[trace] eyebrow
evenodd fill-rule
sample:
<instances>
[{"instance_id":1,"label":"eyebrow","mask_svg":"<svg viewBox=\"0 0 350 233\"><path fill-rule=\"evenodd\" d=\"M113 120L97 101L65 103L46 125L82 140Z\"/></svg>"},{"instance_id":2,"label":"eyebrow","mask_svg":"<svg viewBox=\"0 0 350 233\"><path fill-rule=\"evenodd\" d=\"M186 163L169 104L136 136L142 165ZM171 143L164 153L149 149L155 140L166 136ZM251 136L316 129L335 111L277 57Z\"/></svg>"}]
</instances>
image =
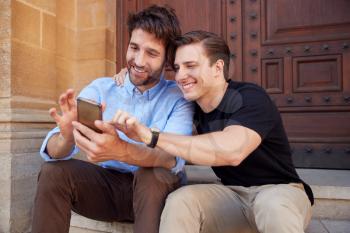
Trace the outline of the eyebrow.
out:
<instances>
[{"instance_id":1,"label":"eyebrow","mask_svg":"<svg viewBox=\"0 0 350 233\"><path fill-rule=\"evenodd\" d=\"M146 50L149 52L159 55L161 53L157 50L149 47L146 47ZM133 42L131 42L128 44L135 46L140 47L137 43Z\"/></svg>"},{"instance_id":2,"label":"eyebrow","mask_svg":"<svg viewBox=\"0 0 350 233\"><path fill-rule=\"evenodd\" d=\"M197 62L195 61L186 61L184 62L181 63L185 65L193 64L197 64Z\"/></svg>"},{"instance_id":3,"label":"eyebrow","mask_svg":"<svg viewBox=\"0 0 350 233\"><path fill-rule=\"evenodd\" d=\"M154 49L147 47L149 48L146 48L147 51L155 54L159 55L160 53L158 50Z\"/></svg>"}]
</instances>

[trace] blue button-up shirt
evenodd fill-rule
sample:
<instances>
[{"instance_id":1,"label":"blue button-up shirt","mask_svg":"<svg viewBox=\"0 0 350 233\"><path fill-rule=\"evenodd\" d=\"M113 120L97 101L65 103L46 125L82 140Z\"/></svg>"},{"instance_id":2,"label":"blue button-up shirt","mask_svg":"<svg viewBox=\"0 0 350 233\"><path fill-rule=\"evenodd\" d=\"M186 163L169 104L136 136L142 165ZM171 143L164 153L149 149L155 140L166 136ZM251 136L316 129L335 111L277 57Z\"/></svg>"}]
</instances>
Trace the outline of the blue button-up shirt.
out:
<instances>
[{"instance_id":1,"label":"blue button-up shirt","mask_svg":"<svg viewBox=\"0 0 350 233\"><path fill-rule=\"evenodd\" d=\"M163 76L159 83L150 89L142 93L130 82L128 74L123 86L117 86L112 78L101 78L94 81L82 90L79 96L99 103L106 102L106 108L103 114L103 120L110 121L118 109L124 110L137 118L140 122L149 127L156 127L162 132L166 132L185 135L191 135L192 131L193 109L193 105L185 100L181 92L174 81L165 80ZM63 158L59 159L54 159L49 156L46 151L46 147L50 137L59 132L59 128L57 127L48 133L40 149L40 154L45 161L68 160L80 150L75 145L70 154ZM102 167L114 169L124 172L135 172L139 167L114 160L99 163ZM171 171L175 174L182 170L185 163L183 159L176 157L176 165ZM138 143L128 138L124 133L117 131L121 139L131 143Z\"/></svg>"}]
</instances>

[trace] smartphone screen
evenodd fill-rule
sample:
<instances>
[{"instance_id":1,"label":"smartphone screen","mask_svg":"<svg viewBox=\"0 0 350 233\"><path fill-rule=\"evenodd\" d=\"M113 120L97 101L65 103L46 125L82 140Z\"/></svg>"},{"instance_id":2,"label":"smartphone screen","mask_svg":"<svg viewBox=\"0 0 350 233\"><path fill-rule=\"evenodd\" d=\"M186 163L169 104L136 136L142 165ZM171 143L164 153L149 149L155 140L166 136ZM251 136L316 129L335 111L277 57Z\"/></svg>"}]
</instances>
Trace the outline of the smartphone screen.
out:
<instances>
[{"instance_id":1,"label":"smartphone screen","mask_svg":"<svg viewBox=\"0 0 350 233\"><path fill-rule=\"evenodd\" d=\"M99 133L103 132L94 125L95 120L102 120L102 109L101 104L95 102L91 100L79 97L77 100L77 112L78 122L79 122L93 130Z\"/></svg>"}]
</instances>

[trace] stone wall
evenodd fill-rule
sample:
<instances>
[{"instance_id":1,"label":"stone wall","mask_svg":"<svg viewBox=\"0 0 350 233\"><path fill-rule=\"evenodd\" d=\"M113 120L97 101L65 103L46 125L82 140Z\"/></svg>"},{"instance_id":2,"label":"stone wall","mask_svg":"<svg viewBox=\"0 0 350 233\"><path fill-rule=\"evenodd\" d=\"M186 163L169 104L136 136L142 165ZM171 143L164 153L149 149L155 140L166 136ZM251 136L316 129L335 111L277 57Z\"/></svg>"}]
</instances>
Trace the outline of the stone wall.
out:
<instances>
[{"instance_id":1,"label":"stone wall","mask_svg":"<svg viewBox=\"0 0 350 233\"><path fill-rule=\"evenodd\" d=\"M78 91L93 79L102 76L112 76L115 72L115 52L116 0L0 0L0 191L0 233L17 232L30 232L32 205L36 187L36 178L42 161L38 153L40 145L48 130L54 126L54 122L49 118L48 109L56 105L59 94L67 88L73 88Z\"/></svg>"}]
</instances>

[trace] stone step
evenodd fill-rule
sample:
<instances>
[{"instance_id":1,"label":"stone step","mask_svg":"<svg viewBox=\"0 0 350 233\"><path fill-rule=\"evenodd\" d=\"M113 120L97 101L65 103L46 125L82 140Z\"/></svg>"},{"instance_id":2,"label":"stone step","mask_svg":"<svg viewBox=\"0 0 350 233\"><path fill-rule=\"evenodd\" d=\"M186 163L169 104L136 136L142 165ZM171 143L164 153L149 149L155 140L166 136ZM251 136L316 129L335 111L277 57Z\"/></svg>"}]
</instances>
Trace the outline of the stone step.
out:
<instances>
[{"instance_id":1,"label":"stone step","mask_svg":"<svg viewBox=\"0 0 350 233\"><path fill-rule=\"evenodd\" d=\"M315 204L313 208L313 218L306 232L309 233L350 233L350 171L346 170L332 170L310 169L297 169L297 171L304 181L311 185L315 198ZM110 223L92 220L73 213L71 223L70 233L132 233L132 224L115 222ZM190 184L203 183L218 183L219 179L215 175L209 167L196 166L190 165L192 166L186 166L186 170Z\"/></svg>"},{"instance_id":2,"label":"stone step","mask_svg":"<svg viewBox=\"0 0 350 233\"><path fill-rule=\"evenodd\" d=\"M346 220L350 220L350 170L334 170L312 169L297 169L297 171L300 176L306 183L310 184L314 194L315 200L315 204L313 208L313 218ZM215 175L213 171L210 168L201 166L192 166L186 166L186 171L189 178L189 183L193 184L200 183L219 183L220 181Z\"/></svg>"},{"instance_id":3,"label":"stone step","mask_svg":"<svg viewBox=\"0 0 350 233\"><path fill-rule=\"evenodd\" d=\"M97 221L93 220L75 214L72 216L71 227L69 233L132 233L132 224L118 223L119 222L110 223ZM305 232L308 233L350 233L350 220L341 220L319 219L312 219L308 227Z\"/></svg>"}]
</instances>

